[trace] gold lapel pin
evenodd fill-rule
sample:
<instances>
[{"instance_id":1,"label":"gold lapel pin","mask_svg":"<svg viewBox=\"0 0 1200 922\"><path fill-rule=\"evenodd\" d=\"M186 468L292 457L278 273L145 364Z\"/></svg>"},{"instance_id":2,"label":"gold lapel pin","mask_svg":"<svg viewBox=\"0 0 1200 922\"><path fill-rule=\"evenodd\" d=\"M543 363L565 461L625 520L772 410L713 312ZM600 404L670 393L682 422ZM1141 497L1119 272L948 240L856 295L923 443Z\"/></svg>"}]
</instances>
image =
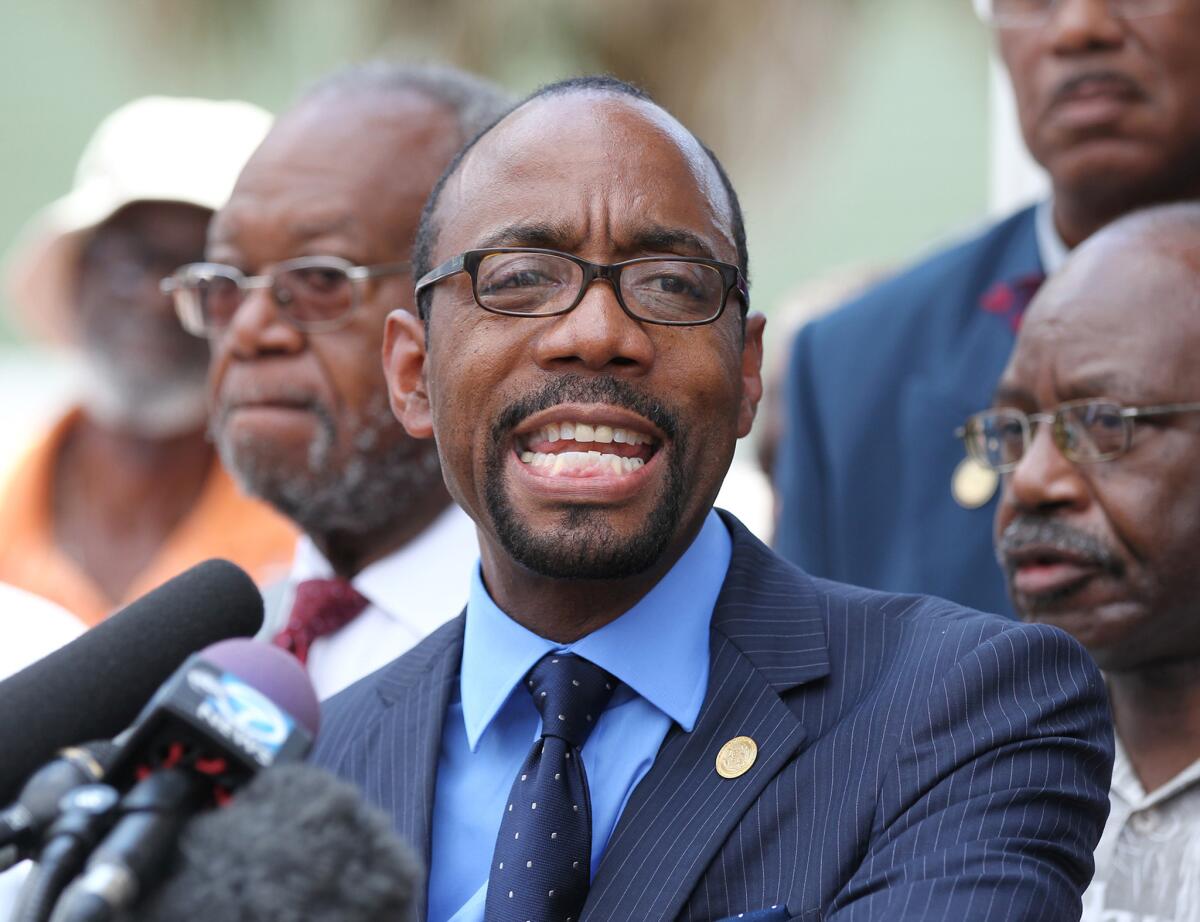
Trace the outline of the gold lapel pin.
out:
<instances>
[{"instance_id":1,"label":"gold lapel pin","mask_svg":"<svg viewBox=\"0 0 1200 922\"><path fill-rule=\"evenodd\" d=\"M995 494L999 481L999 474L970 458L965 458L957 467L953 475L951 487L953 498L960 507L969 510L981 508L989 502Z\"/></svg>"},{"instance_id":2,"label":"gold lapel pin","mask_svg":"<svg viewBox=\"0 0 1200 922\"><path fill-rule=\"evenodd\" d=\"M731 779L737 778L745 774L753 765L756 760L758 749L754 740L746 736L740 736L726 742L721 748L716 759L716 771L722 778Z\"/></svg>"}]
</instances>

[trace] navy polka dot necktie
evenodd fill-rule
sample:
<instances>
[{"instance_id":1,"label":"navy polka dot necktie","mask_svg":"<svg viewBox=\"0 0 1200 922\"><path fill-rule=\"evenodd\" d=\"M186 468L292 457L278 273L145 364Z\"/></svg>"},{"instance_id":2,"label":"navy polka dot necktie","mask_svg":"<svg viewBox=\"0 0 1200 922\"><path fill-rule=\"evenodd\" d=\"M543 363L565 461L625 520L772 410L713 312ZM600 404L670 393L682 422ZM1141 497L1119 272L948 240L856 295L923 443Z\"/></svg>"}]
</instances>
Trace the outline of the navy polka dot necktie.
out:
<instances>
[{"instance_id":1,"label":"navy polka dot necktie","mask_svg":"<svg viewBox=\"0 0 1200 922\"><path fill-rule=\"evenodd\" d=\"M542 734L520 768L507 801L490 870L484 922L573 922L578 919L590 886L591 831L591 805L586 775L580 751L612 695L616 680L601 668L575 655L555 653L541 659L528 674L524 684L543 718Z\"/></svg>"}]
</instances>

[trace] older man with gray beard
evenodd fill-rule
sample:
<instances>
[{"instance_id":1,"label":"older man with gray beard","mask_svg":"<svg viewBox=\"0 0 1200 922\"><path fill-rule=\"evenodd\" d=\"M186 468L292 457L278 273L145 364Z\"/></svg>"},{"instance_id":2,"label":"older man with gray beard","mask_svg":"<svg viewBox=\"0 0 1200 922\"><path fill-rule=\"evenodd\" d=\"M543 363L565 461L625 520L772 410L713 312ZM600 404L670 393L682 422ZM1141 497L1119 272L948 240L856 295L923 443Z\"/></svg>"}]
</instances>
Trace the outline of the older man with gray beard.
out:
<instances>
[{"instance_id":1,"label":"older man with gray beard","mask_svg":"<svg viewBox=\"0 0 1200 922\"><path fill-rule=\"evenodd\" d=\"M212 222L206 263L183 266L168 282L185 327L211 340L212 431L223 460L247 490L273 504L303 529L288 583L268 593L268 633L306 662L319 695L327 697L401 653L463 608L467 575L478 554L473 524L451 501L443 484L435 446L408 438L390 410L380 360L385 315L395 307L412 305L413 281L407 260L424 200L456 149L509 106L501 90L461 72L378 62L341 71L318 84L281 118L246 166L228 203Z\"/></svg>"},{"instance_id":2,"label":"older man with gray beard","mask_svg":"<svg viewBox=\"0 0 1200 922\"><path fill-rule=\"evenodd\" d=\"M997 550L1015 607L1023 619L1061 627L1083 643L1106 673L1117 737L1110 816L1096 854L1096 876L1084 899L1084 922L1200 922L1200 622L1195 615L1200 586L1197 550L1200 546L1200 366L1194 357L1200 340L1200 204L1152 209L1119 221L1083 244L1033 302L990 409L972 417L963 432L972 457L1004 476L996 524Z\"/></svg>"}]
</instances>

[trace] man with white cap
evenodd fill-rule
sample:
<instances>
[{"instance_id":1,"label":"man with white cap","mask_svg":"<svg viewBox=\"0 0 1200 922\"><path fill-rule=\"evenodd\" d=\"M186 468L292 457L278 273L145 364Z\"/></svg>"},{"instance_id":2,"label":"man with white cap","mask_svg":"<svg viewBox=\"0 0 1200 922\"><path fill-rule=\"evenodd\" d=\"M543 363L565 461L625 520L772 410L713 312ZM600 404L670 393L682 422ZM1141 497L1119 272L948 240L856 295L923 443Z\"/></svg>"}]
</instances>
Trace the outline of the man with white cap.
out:
<instances>
[{"instance_id":1,"label":"man with white cap","mask_svg":"<svg viewBox=\"0 0 1200 922\"><path fill-rule=\"evenodd\" d=\"M222 555L239 563L260 579L270 579L285 568L296 535L292 526L266 506L241 495L222 468L206 435L206 345L182 331L158 282L180 265L203 257L208 219L226 200L241 167L268 129L270 115L248 103L148 96L118 109L102 123L81 158L73 190L33 218L8 262L8 297L32 332L78 351L84 378L79 405L64 416L19 464L0 498L0 579L61 603L88 625L203 558Z\"/></svg>"}]
</instances>

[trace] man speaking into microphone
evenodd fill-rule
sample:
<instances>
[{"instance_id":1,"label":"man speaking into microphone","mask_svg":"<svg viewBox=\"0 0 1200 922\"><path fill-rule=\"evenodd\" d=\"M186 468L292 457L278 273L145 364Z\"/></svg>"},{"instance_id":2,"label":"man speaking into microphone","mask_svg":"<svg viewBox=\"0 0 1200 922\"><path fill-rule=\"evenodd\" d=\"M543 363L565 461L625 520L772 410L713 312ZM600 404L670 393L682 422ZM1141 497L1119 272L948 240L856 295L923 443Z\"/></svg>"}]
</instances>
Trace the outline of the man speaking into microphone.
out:
<instances>
[{"instance_id":1,"label":"man speaking into microphone","mask_svg":"<svg viewBox=\"0 0 1200 922\"><path fill-rule=\"evenodd\" d=\"M635 88L608 78L584 78L544 87L459 153L433 191L418 232L414 271L421 319L399 310L389 316L383 356L393 408L411 436L436 439L447 486L478 527L482 551L464 615L327 704L315 759L355 782L384 810L430 868L420 912L432 922L611 919L1076 920L1105 814L1112 746L1101 679L1084 651L1062 632L982 615L940 600L882 594L812 579L774 555L713 503L739 438L749 434L760 395L763 316L749 312L745 234L736 194L715 156L673 117Z\"/></svg>"}]
</instances>

